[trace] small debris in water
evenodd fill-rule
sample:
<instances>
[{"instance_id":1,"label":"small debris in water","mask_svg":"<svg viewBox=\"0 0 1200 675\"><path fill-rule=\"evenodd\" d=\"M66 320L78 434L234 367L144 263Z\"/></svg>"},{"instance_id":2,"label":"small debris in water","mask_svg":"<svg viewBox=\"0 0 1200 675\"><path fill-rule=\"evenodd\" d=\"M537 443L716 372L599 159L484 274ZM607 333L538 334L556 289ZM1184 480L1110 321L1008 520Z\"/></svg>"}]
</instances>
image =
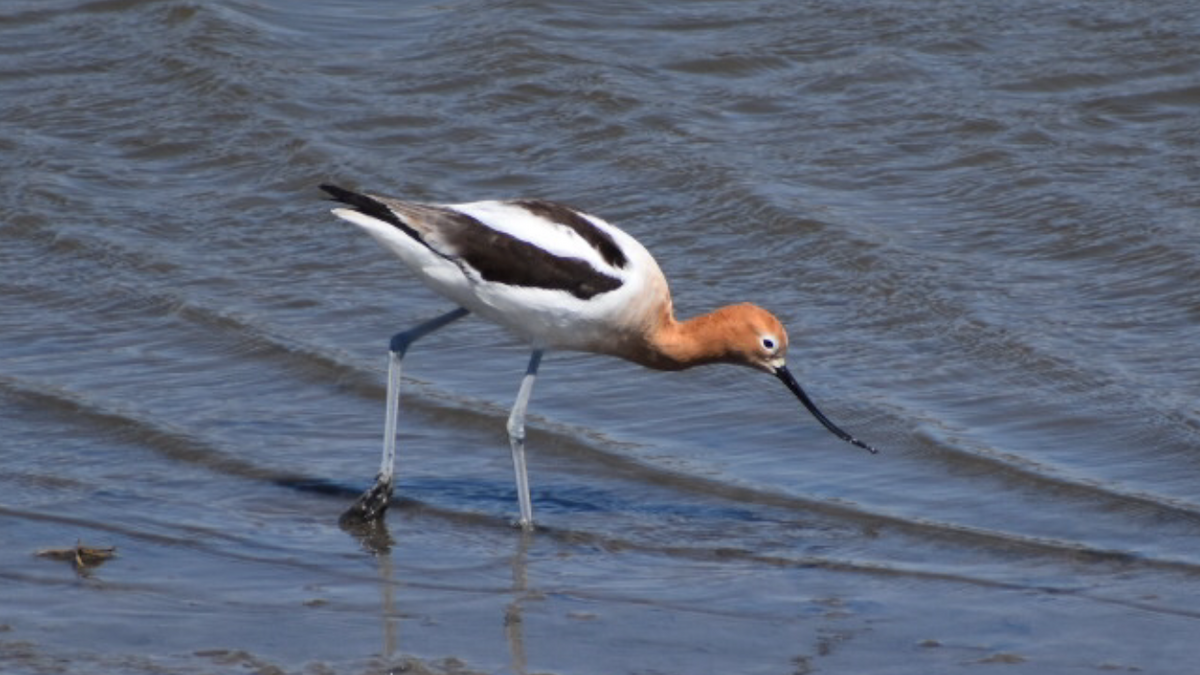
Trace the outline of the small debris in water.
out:
<instances>
[{"instance_id":1,"label":"small debris in water","mask_svg":"<svg viewBox=\"0 0 1200 675\"><path fill-rule=\"evenodd\" d=\"M116 546L98 547L87 546L78 540L74 547L66 548L48 548L37 551L36 556L59 560L68 561L72 563L77 573L86 574L88 570L101 564L116 556Z\"/></svg>"}]
</instances>

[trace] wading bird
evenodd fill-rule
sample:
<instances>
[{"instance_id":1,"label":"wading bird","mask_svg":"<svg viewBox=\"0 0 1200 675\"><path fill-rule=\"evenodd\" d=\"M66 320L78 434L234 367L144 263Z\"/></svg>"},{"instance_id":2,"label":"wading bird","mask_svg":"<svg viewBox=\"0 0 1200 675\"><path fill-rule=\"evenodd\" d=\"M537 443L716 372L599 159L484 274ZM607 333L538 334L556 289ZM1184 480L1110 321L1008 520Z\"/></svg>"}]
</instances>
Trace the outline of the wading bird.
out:
<instances>
[{"instance_id":1,"label":"wading bird","mask_svg":"<svg viewBox=\"0 0 1200 675\"><path fill-rule=\"evenodd\" d=\"M841 439L873 453L877 450L840 429L817 408L784 364L789 341L783 326L770 312L751 304L730 305L682 322L675 318L666 279L651 254L630 235L598 218L554 202L542 200L483 201L451 205L427 204L362 193L327 184L320 187L341 205L331 213L360 227L397 256L431 289L457 304L459 308L391 337L383 456L375 483L347 512L347 516L370 521L382 516L392 495L401 363L408 348L419 339L473 312L506 328L532 345L531 356L507 425L514 467L522 528L532 528L533 518L524 451L526 411L543 352L548 349L574 350L615 356L657 370L680 370L700 365L723 363L745 366L772 374L784 384L822 425Z\"/></svg>"}]
</instances>

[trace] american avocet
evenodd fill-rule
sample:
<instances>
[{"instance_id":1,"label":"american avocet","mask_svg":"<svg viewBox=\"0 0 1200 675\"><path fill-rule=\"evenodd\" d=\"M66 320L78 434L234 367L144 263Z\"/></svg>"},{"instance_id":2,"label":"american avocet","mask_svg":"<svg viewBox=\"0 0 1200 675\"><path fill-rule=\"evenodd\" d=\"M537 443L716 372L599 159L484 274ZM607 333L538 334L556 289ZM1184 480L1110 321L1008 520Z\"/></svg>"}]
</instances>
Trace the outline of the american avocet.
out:
<instances>
[{"instance_id":1,"label":"american avocet","mask_svg":"<svg viewBox=\"0 0 1200 675\"><path fill-rule=\"evenodd\" d=\"M628 234L600 219L554 202L539 200L487 201L450 205L423 204L356 192L327 184L320 187L343 206L331 213L360 227L395 254L429 287L458 304L459 308L391 337L384 446L380 470L375 483L347 512L347 516L373 521L385 512L392 492L401 362L409 346L418 339L473 312L512 331L532 344L532 353L507 424L517 486L521 527L532 527L532 510L524 453L526 410L542 355L545 349L564 349L613 355L653 369L674 370L715 363L742 365L776 375L822 425L843 440L874 453L878 451L837 427L817 408L785 366L788 337L782 324L769 312L752 304L731 305L683 322L676 320L666 280L650 252Z\"/></svg>"}]
</instances>

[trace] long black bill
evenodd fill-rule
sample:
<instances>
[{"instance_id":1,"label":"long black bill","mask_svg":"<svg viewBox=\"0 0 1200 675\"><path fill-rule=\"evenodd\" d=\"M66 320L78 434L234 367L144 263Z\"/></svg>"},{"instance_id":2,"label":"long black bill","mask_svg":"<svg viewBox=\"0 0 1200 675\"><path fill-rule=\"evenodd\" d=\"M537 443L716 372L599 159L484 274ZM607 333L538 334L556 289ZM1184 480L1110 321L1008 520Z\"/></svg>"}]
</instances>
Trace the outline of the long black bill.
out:
<instances>
[{"instance_id":1,"label":"long black bill","mask_svg":"<svg viewBox=\"0 0 1200 675\"><path fill-rule=\"evenodd\" d=\"M777 378L781 380L784 384L801 402L816 419L831 432L841 439L854 445L867 450L875 455L878 450L852 436L837 426L820 411L785 366L781 366L774 371Z\"/></svg>"}]
</instances>

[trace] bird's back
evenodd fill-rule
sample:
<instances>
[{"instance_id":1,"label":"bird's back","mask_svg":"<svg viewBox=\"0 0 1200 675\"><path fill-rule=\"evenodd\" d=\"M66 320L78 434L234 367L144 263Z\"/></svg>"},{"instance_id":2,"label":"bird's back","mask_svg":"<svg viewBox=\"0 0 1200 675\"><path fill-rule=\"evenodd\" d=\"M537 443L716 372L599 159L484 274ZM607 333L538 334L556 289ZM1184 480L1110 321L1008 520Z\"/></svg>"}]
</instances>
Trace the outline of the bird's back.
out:
<instances>
[{"instance_id":1,"label":"bird's back","mask_svg":"<svg viewBox=\"0 0 1200 675\"><path fill-rule=\"evenodd\" d=\"M532 343L544 347L615 353L671 310L665 279L653 257L633 237L600 219L559 203L542 200L485 201L448 205L431 205L354 192L333 186L321 186L346 207L333 210L336 215L359 226L400 257L430 288L474 312L502 325Z\"/></svg>"}]
</instances>

